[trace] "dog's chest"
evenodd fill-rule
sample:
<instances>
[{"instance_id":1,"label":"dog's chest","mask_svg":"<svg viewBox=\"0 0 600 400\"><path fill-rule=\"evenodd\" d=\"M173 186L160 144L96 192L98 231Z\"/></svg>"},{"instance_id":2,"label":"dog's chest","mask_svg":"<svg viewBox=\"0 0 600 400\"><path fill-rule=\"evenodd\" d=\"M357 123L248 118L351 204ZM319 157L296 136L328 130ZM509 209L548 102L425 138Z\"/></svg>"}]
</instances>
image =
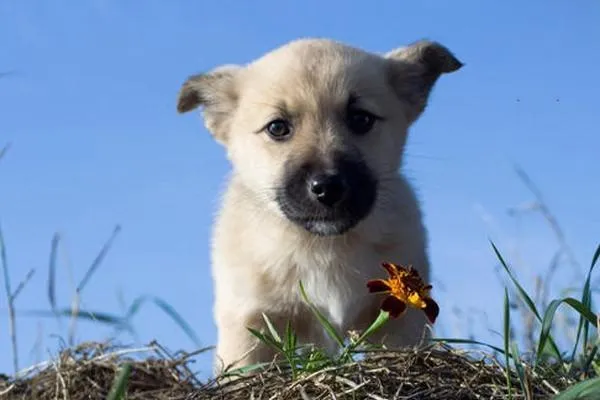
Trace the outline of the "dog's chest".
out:
<instances>
[{"instance_id":1,"label":"dog's chest","mask_svg":"<svg viewBox=\"0 0 600 400\"><path fill-rule=\"evenodd\" d=\"M350 324L367 304L369 295L366 285L367 280L376 277L380 272L377 268L380 257L374 249L364 245L359 245L352 247L331 245L314 246L311 251L298 251L291 254L287 265L280 266L294 269L293 278L284 283L289 286L289 293L296 293L291 299L294 303L303 301L298 295L298 284L301 279L310 301L318 307L338 329L344 329Z\"/></svg>"}]
</instances>

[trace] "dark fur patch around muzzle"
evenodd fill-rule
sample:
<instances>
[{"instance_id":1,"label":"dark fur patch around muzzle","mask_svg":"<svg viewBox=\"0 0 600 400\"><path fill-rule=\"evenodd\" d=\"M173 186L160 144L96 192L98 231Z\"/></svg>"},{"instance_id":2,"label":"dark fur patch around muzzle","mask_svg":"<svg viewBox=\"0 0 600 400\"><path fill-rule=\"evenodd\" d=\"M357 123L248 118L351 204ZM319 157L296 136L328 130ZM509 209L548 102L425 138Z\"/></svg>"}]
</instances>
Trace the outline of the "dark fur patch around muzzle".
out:
<instances>
[{"instance_id":1,"label":"dark fur patch around muzzle","mask_svg":"<svg viewBox=\"0 0 600 400\"><path fill-rule=\"evenodd\" d=\"M365 162L358 157L345 154L337 154L329 167L320 161L300 163L290 160L286 165L282 183L276 193L276 199L280 208L287 218L312 233L320 236L341 235L354 227L371 212L377 196L377 181Z\"/></svg>"}]
</instances>

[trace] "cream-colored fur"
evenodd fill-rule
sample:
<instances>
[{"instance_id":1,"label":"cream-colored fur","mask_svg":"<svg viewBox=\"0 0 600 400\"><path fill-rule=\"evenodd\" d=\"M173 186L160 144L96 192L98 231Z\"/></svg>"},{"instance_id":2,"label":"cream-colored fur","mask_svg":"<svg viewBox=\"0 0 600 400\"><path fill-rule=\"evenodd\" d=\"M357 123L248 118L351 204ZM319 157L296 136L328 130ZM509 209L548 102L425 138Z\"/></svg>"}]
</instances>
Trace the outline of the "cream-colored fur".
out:
<instances>
[{"instance_id":1,"label":"cream-colored fur","mask_svg":"<svg viewBox=\"0 0 600 400\"><path fill-rule=\"evenodd\" d=\"M206 127L226 149L233 168L215 225L212 246L212 270L215 288L214 314L218 332L215 373L235 362L235 367L272 360L272 353L249 334L246 327L263 328L261 313L266 313L281 328L289 319L302 340L332 348L331 343L300 297L298 283L302 279L308 295L340 332L364 329L377 315L382 296L368 294L366 280L387 276L380 265L382 261L414 265L425 281L430 280L426 232L423 226L419 204L412 189L400 171L407 131L425 108L430 91L440 74L455 71L462 65L446 48L434 42L421 41L383 55L370 53L327 39L302 39L287 44L244 66L230 65L188 78L181 90L178 106L180 113L202 106ZM368 216L347 232L334 236L317 236L288 220L275 201L275 192L290 164L317 157L327 158L330 153L350 145L358 150L378 181L377 199ZM404 316L386 325L377 338L389 347L418 344L423 335L425 320L421 312L409 310ZM351 92L357 93L362 105L383 118L367 135L357 137L348 132L338 118ZM295 117L296 127L292 140L281 142L273 141L261 129L283 110Z\"/></svg>"}]
</instances>

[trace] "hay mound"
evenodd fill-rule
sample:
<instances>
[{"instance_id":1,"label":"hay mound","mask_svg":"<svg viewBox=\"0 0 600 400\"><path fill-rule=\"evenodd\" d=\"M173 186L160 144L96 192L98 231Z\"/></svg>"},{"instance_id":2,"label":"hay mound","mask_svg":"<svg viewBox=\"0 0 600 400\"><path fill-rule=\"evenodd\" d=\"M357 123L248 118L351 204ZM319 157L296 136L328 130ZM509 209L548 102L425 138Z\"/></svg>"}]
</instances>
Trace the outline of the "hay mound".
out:
<instances>
[{"instance_id":1,"label":"hay mound","mask_svg":"<svg viewBox=\"0 0 600 400\"><path fill-rule=\"evenodd\" d=\"M261 373L227 382L219 379L203 383L197 381L188 366L189 354L176 357L154 356L138 359L131 357L133 350L112 348L105 345L94 344L63 351L53 362L30 371L25 378L0 380L0 398L9 400L105 399L120 367L126 362L133 363L127 393L127 400L193 400L216 399L230 400L245 399L417 399L506 399L508 391L506 377L501 367L491 358L483 355L477 359L446 347L435 346L426 350L407 350L372 354L359 362L330 368L292 380L290 374L274 366ZM553 380L543 379L529 374L527 391L533 399L549 399L570 383L559 377ZM512 376L513 398L525 398L517 377Z\"/></svg>"}]
</instances>

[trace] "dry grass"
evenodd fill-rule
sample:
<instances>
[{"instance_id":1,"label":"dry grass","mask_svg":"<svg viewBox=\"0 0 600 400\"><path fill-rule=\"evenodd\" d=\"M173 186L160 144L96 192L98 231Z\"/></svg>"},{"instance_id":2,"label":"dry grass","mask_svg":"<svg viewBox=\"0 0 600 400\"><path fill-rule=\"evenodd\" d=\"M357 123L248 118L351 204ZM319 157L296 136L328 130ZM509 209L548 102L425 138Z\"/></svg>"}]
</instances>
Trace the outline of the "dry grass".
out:
<instances>
[{"instance_id":1,"label":"dry grass","mask_svg":"<svg viewBox=\"0 0 600 400\"><path fill-rule=\"evenodd\" d=\"M31 370L21 379L0 381L0 398L8 400L61 400L106 399L110 389L120 368L129 362L132 367L127 388L127 399L161 400L248 399L485 399L506 399L508 391L504 369L491 356L482 354L476 357L438 344L428 349L373 353L361 361L330 368L292 380L289 373L273 366L262 372L233 381L219 379L203 383L197 381L189 367L190 355L181 355L175 358L166 356L156 344L142 349L117 348L99 344L86 344L74 349L63 351L54 361ZM532 399L549 399L559 391L572 383L563 378L545 380L530 374L527 391ZM516 376L512 381L514 385L512 392L514 399L526 398ZM145 352L155 353L140 358L134 355Z\"/></svg>"}]
</instances>

